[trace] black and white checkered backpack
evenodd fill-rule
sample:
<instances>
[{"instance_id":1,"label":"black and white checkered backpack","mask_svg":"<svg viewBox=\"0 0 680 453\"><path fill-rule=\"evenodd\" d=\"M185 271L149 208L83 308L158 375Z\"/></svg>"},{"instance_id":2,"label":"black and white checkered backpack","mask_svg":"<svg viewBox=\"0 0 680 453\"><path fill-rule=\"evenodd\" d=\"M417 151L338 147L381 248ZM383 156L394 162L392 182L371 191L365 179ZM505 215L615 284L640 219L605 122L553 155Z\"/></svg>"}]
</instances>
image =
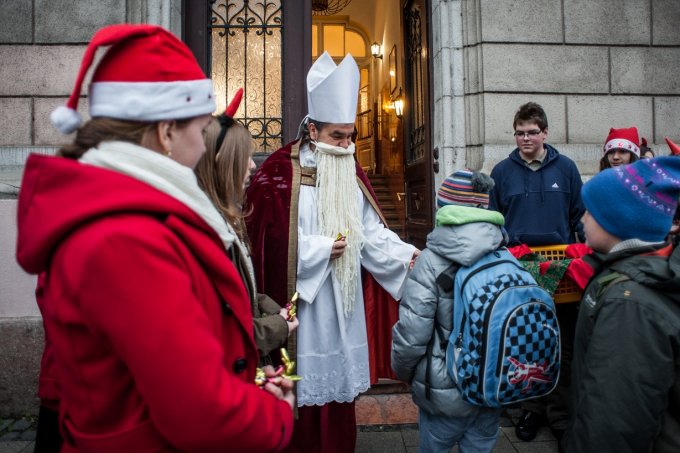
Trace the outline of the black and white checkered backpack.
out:
<instances>
[{"instance_id":1,"label":"black and white checkered backpack","mask_svg":"<svg viewBox=\"0 0 680 453\"><path fill-rule=\"evenodd\" d=\"M455 276L453 326L446 352L447 369L465 400L477 406L496 407L546 395L555 388L559 375L560 355L560 337L554 302L551 297L507 250L503 248L489 253L472 266L459 268Z\"/></svg>"}]
</instances>

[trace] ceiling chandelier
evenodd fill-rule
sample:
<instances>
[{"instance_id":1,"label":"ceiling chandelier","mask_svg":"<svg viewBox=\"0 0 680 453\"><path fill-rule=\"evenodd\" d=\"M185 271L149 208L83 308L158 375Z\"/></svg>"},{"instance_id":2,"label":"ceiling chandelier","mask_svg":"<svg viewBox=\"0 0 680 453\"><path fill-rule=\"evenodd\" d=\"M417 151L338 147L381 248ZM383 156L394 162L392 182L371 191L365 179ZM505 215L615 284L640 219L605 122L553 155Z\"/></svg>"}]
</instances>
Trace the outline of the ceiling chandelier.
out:
<instances>
[{"instance_id":1,"label":"ceiling chandelier","mask_svg":"<svg viewBox=\"0 0 680 453\"><path fill-rule=\"evenodd\" d=\"M352 0L312 0L312 15L333 15L339 12L349 4Z\"/></svg>"}]
</instances>

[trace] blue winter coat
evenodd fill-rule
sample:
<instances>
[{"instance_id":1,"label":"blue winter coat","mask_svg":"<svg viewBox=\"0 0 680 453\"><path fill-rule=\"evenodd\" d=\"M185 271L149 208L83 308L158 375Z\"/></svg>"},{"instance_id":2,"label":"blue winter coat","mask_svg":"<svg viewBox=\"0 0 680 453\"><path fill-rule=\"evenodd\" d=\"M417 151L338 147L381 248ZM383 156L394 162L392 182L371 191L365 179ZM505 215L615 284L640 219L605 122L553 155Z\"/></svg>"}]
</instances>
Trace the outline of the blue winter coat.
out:
<instances>
[{"instance_id":1,"label":"blue winter coat","mask_svg":"<svg viewBox=\"0 0 680 453\"><path fill-rule=\"evenodd\" d=\"M490 174L496 183L490 194L489 209L499 211L504 215L506 222L505 226L509 236L509 245L525 244L535 246L572 243L576 242L575 232L583 239L581 220L585 210L580 194L582 185L581 177L576 166L572 160L562 155L552 146L545 144L547 154L541 168L535 171L529 168L520 157L518 148L512 151L509 157L498 163Z\"/></svg>"}]
</instances>

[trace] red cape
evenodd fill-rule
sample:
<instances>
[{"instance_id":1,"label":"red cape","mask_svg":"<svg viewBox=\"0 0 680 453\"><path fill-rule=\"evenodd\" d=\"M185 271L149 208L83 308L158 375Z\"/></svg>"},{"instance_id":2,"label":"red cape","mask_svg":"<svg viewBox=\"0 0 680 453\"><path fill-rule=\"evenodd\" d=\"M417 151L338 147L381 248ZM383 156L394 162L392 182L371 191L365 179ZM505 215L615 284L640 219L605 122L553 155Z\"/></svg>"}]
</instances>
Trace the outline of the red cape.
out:
<instances>
[{"instance_id":1,"label":"red cape","mask_svg":"<svg viewBox=\"0 0 680 453\"><path fill-rule=\"evenodd\" d=\"M266 294L284 307L296 290L298 198L301 179L298 155L299 143L293 142L271 154L254 175L247 191L245 212L251 212L246 219L248 233L252 248L252 258L259 292ZM362 269L362 280L369 350L370 377L372 385L380 378L397 379L390 367L391 330L398 318L398 304L373 278L369 273ZM356 171L359 185L368 200L376 210L384 223L375 194L365 173L357 162ZM296 339L293 334L289 339L288 350L294 361L296 354Z\"/></svg>"}]
</instances>

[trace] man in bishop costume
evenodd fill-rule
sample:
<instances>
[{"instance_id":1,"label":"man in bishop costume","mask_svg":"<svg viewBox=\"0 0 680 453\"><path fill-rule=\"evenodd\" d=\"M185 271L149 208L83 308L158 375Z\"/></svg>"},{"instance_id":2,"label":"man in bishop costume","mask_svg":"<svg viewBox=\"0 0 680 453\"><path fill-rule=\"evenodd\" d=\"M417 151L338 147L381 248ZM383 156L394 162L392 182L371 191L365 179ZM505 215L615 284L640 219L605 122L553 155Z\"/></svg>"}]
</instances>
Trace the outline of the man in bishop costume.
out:
<instances>
[{"instance_id":1,"label":"man in bishop costume","mask_svg":"<svg viewBox=\"0 0 680 453\"><path fill-rule=\"evenodd\" d=\"M413 246L405 243L386 227L374 193L365 174L354 158L353 136L359 87L359 72L356 62L349 53L338 66L325 52L312 66L307 76L308 115L303 121L298 139L273 153L255 174L248 189L246 209L253 212L246 218L259 290L285 306L296 291L299 295L297 310L300 325L295 335L289 338L289 351L297 362L297 374L304 378L296 385L299 416L288 452L353 452L356 440L355 398L380 377L393 377L389 363L392 325L396 322L401 291L411 265L420 252Z\"/></svg>"}]
</instances>

